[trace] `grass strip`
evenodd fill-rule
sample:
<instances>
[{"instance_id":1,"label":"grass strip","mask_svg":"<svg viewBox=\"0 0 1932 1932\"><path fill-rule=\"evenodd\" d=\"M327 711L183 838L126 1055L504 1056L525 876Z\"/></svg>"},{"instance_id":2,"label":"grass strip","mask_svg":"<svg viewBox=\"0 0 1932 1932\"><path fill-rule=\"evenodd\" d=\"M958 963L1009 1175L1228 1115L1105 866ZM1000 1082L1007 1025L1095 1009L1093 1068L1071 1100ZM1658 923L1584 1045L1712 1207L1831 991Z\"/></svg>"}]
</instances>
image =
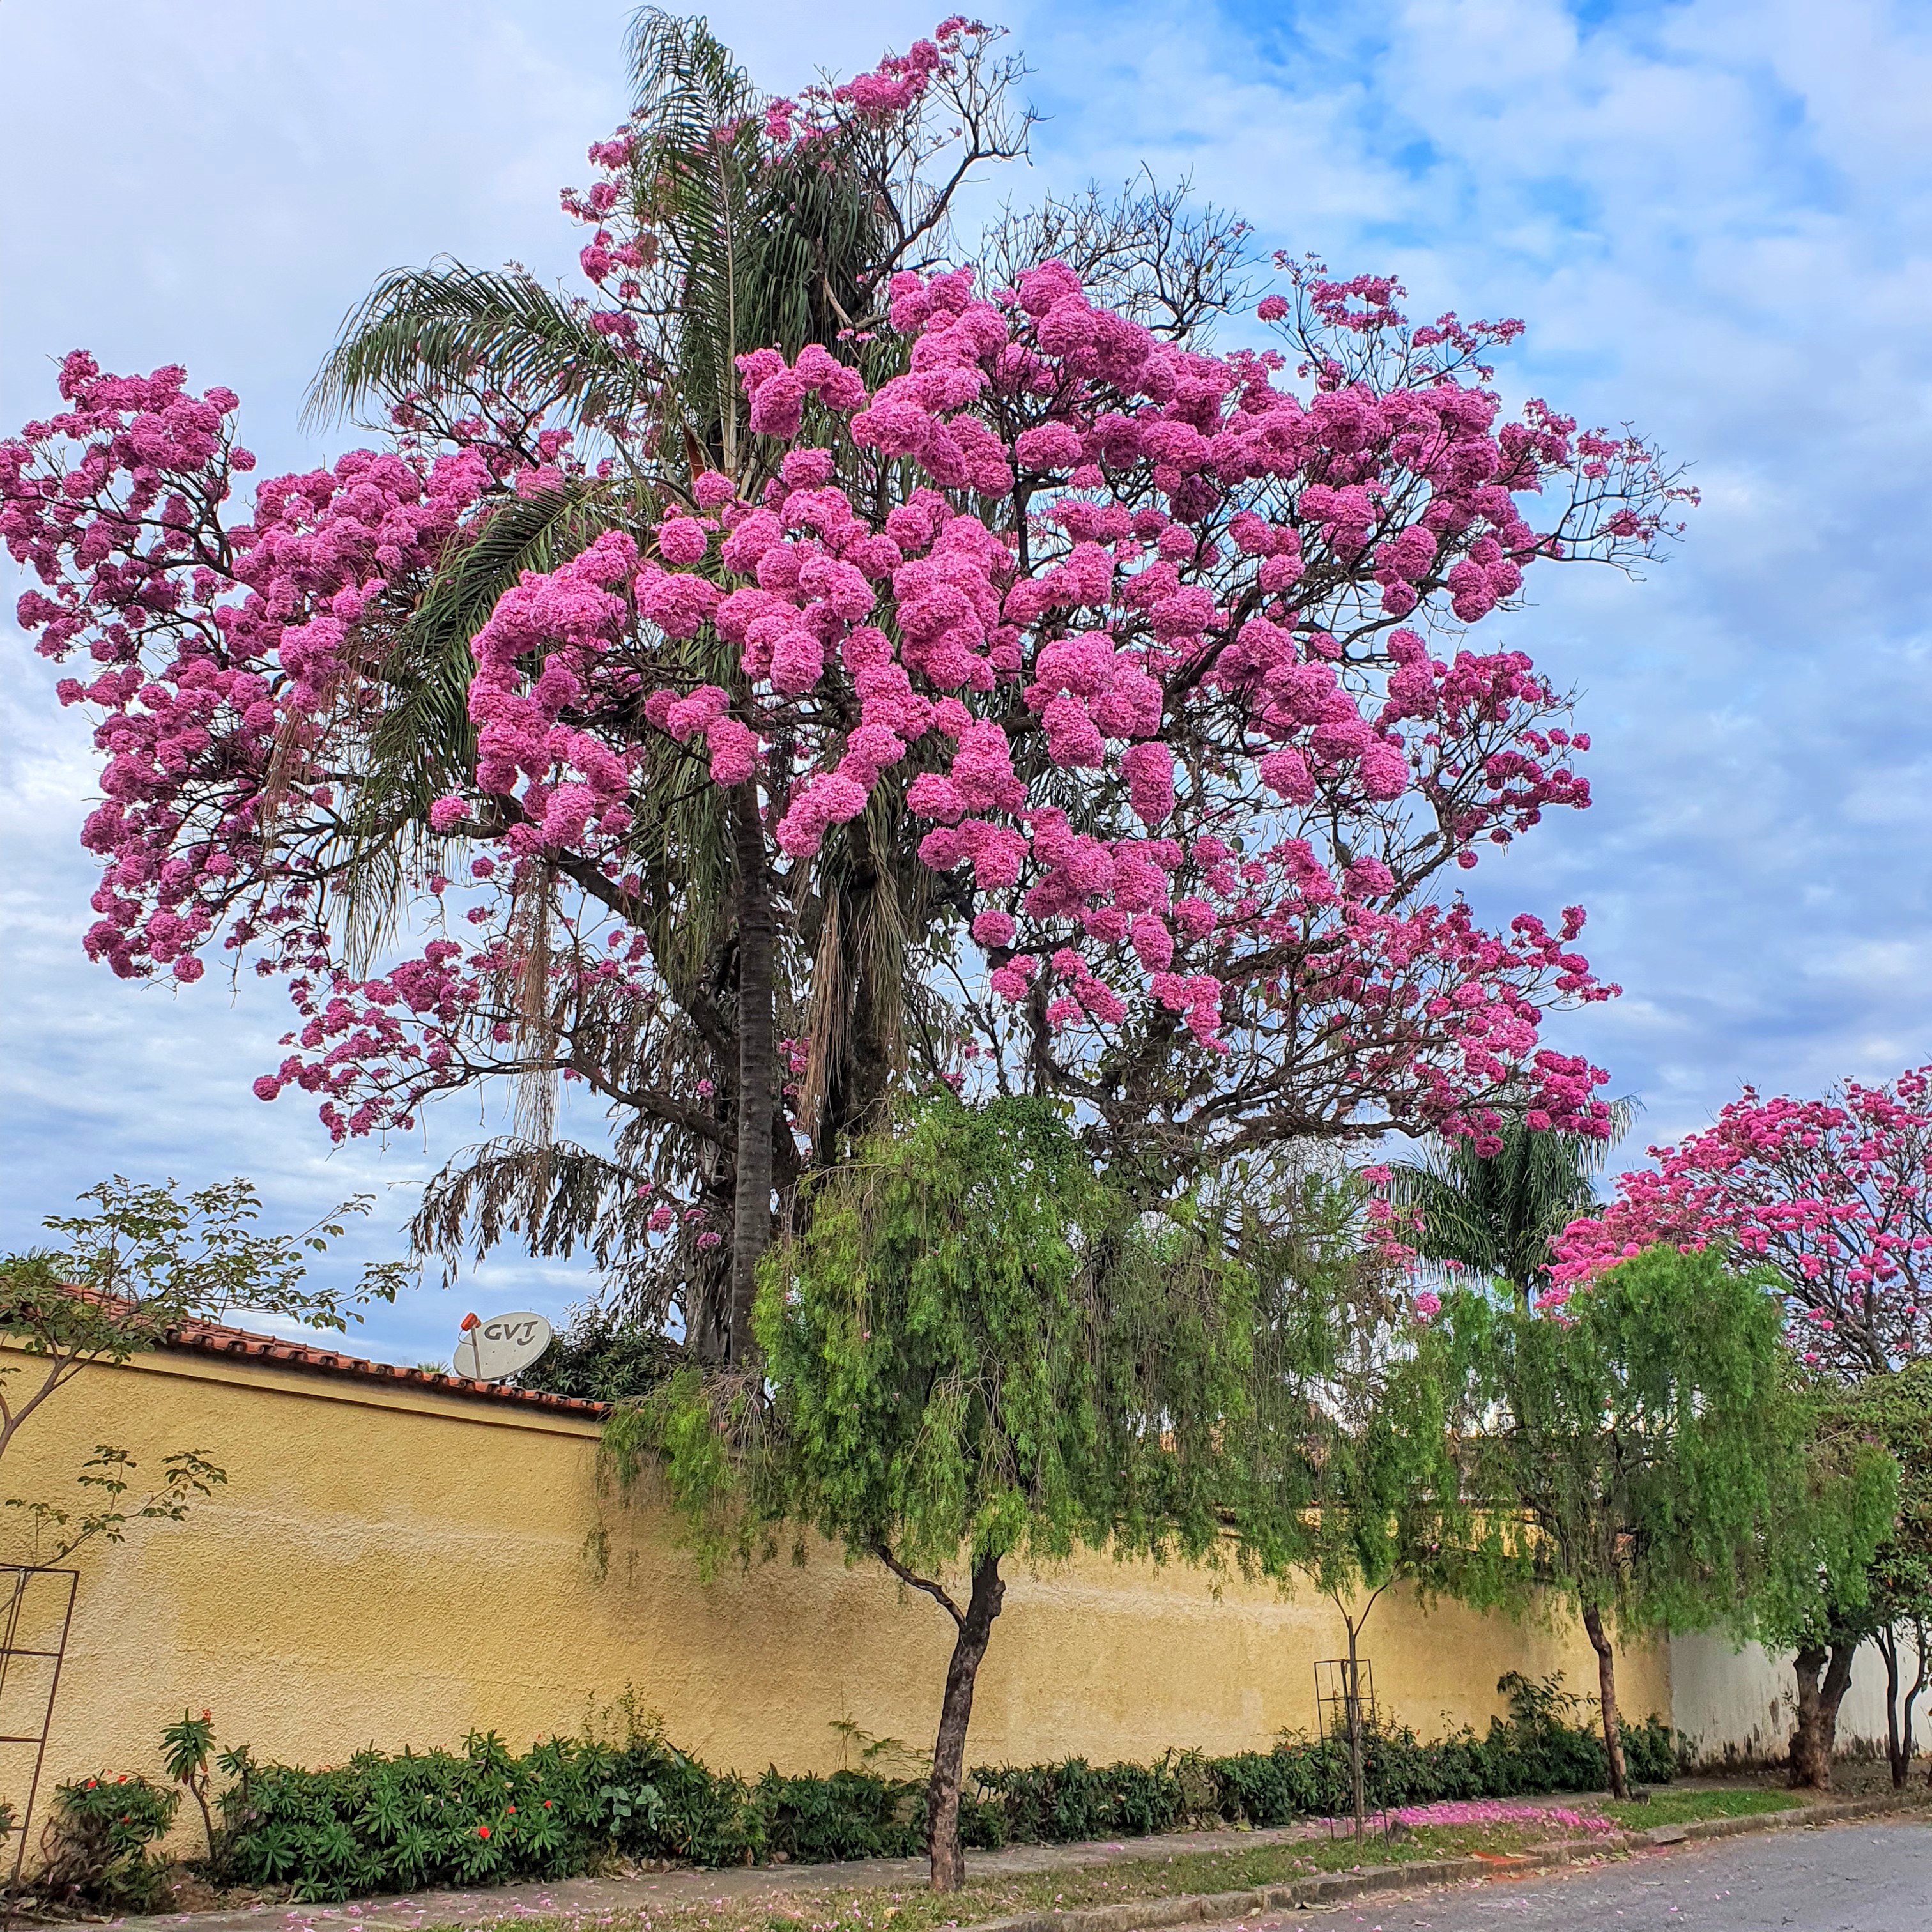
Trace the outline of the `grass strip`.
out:
<instances>
[{"instance_id":1,"label":"grass strip","mask_svg":"<svg viewBox=\"0 0 1932 1932\"><path fill-rule=\"evenodd\" d=\"M1587 1807L1613 1820L1625 1829L1636 1830L1716 1818L1731 1818L1771 1814L1796 1808L1803 1801L1794 1792L1775 1790L1658 1790L1644 1802L1622 1803L1612 1801Z\"/></svg>"},{"instance_id":2,"label":"grass strip","mask_svg":"<svg viewBox=\"0 0 1932 1932\"><path fill-rule=\"evenodd\" d=\"M691 1904L549 1915L517 1914L526 1932L578 1932L587 1926L617 1932L929 1932L1025 1913L1271 1888L1317 1875L1486 1853L1504 1857L1550 1840L1552 1827L1532 1820L1524 1824L1417 1828L1390 1838L1376 1832L1359 1845L1352 1837L1316 1837L1228 1851L1207 1852L970 1879L961 1892L944 1897L920 1888L843 1887L763 1892L754 1896ZM1755 1790L1658 1792L1646 1803L1617 1804L1574 1798L1558 1802L1632 1829L1772 1813L1792 1808L1799 1801L1783 1792Z\"/></svg>"}]
</instances>

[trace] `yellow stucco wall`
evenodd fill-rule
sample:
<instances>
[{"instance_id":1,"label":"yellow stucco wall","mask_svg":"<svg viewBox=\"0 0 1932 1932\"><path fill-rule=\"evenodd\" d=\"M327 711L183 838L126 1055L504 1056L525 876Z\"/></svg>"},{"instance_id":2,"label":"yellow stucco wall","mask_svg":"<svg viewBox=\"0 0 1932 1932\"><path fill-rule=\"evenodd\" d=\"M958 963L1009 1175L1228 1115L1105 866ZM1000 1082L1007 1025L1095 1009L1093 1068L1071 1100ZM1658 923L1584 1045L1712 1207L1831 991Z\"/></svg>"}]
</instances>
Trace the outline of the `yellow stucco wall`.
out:
<instances>
[{"instance_id":1,"label":"yellow stucco wall","mask_svg":"<svg viewBox=\"0 0 1932 1932\"><path fill-rule=\"evenodd\" d=\"M157 1734L185 1708L213 1707L220 1738L289 1762L332 1764L360 1746L455 1744L470 1728L494 1729L519 1747L554 1731L571 1732L629 1684L679 1743L718 1767L830 1769L842 1761L841 1718L876 1735L929 1744L951 1634L943 1613L869 1564L850 1569L830 1550L703 1582L660 1517L597 1496L595 1425L532 1408L178 1353L88 1370L22 1430L0 1468L0 1496L58 1497L93 1444L122 1443L152 1470L169 1449L195 1447L226 1468L229 1484L180 1523L137 1523L124 1544L87 1552L48 1762L50 1776L157 1768ZM1012 1580L980 1681L969 1748L973 1762L1150 1756L1172 1744L1220 1750L1264 1747L1282 1726L1315 1729L1312 1663L1343 1642L1340 1619L1326 1601L1204 1576L1088 1558ZM1392 1598L1376 1607L1365 1643L1384 1708L1426 1736L1450 1724L1486 1724L1502 1671L1563 1670L1580 1691L1595 1682L1588 1649L1574 1630L1554 1634ZM1647 1650L1622 1660L1621 1696L1628 1712L1670 1712L1666 1654ZM609 1565L601 1580L584 1556L588 1536L608 1528ZM0 1768L0 1790L18 1784L16 1752Z\"/></svg>"}]
</instances>

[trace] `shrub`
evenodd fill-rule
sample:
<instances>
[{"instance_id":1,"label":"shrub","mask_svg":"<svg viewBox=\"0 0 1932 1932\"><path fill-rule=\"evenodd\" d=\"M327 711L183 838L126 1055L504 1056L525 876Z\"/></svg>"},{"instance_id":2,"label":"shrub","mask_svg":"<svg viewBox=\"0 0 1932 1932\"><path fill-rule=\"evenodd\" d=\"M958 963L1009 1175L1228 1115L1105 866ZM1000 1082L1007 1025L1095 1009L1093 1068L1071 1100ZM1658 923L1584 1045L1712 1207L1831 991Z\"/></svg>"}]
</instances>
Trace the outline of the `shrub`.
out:
<instances>
[{"instance_id":1,"label":"shrub","mask_svg":"<svg viewBox=\"0 0 1932 1932\"><path fill-rule=\"evenodd\" d=\"M233 1782L221 1797L212 1868L216 1876L325 1902L376 1892L566 1877L619 1858L718 1866L777 1858L809 1863L916 1854L925 1844L926 1784L864 1770L789 1777L770 1768L757 1783L710 1770L634 1714L624 1742L556 1738L515 1754L494 1734L471 1734L462 1752L360 1752L343 1766L318 1771L256 1762L242 1748L218 1760ZM1285 1735L1271 1750L1217 1758L1172 1750L1154 1763L1093 1766L1084 1760L976 1769L961 1797L961 1835L971 1848L1144 1835L1200 1823L1274 1826L1346 1810L1351 1799L1344 1747ZM1554 1678L1538 1684L1513 1675L1501 1682L1511 1709L1481 1738L1468 1729L1426 1744L1405 1726L1371 1727L1366 1738L1367 1791L1378 1807L1603 1787L1608 1773L1600 1738ZM146 1850L171 1822L180 1795L132 1779L62 1787L56 1806L64 1896L137 1907L158 1890L158 1870ZM1633 1776L1666 1781L1673 1765L1670 1732L1654 1718L1624 1733Z\"/></svg>"},{"instance_id":2,"label":"shrub","mask_svg":"<svg viewBox=\"0 0 1932 1932\"><path fill-rule=\"evenodd\" d=\"M614 1852L639 1859L679 1858L706 1866L752 1862L765 1852L764 1819L742 1778L715 1774L652 1734L617 1745L556 1738L517 1756L492 1733L470 1735L463 1754L360 1752L340 1768L321 1772L251 1763L221 1801L225 1822L222 1862L230 1875L256 1886L291 1885L298 1898L335 1900L364 1892L452 1883L471 1886L526 1877L555 1878L586 1870Z\"/></svg>"},{"instance_id":3,"label":"shrub","mask_svg":"<svg viewBox=\"0 0 1932 1932\"><path fill-rule=\"evenodd\" d=\"M1509 1717L1492 1720L1486 1738L1466 1728L1425 1744L1406 1726L1371 1725L1365 1736L1365 1783L1370 1802L1378 1808L1606 1788L1610 1771L1604 1744L1578 1699L1563 1691L1556 1676L1534 1683L1512 1672L1498 1682L1510 1706ZM1221 1790L1220 1816L1227 1821L1264 1826L1287 1823L1298 1817L1342 1814L1352 1804L1347 1749L1339 1740L1315 1742L1286 1736L1272 1751L1211 1760ZM1670 1730L1654 1715L1622 1731L1628 1768L1631 1778L1642 1782L1667 1783L1675 1772L1675 1754Z\"/></svg>"},{"instance_id":4,"label":"shrub","mask_svg":"<svg viewBox=\"0 0 1932 1932\"><path fill-rule=\"evenodd\" d=\"M146 1911L158 1903L164 1888L165 1864L148 1849L166 1834L176 1815L181 1796L137 1776L111 1778L105 1774L58 1786L43 1844L46 1860L36 1888L50 1900L118 1910Z\"/></svg>"}]
</instances>

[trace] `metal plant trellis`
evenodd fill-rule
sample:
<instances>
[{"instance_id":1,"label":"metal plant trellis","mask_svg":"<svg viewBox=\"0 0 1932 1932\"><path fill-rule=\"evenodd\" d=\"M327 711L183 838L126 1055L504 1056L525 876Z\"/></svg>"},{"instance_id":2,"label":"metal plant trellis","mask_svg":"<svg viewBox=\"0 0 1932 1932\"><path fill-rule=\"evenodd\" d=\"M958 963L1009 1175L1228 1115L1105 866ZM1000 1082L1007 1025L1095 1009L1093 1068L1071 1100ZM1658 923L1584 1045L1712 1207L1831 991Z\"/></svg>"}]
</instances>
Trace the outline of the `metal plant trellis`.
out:
<instances>
[{"instance_id":1,"label":"metal plant trellis","mask_svg":"<svg viewBox=\"0 0 1932 1932\"><path fill-rule=\"evenodd\" d=\"M19 1891L29 1828L44 1766L56 1696L70 1630L79 1574L76 1570L0 1564L0 1746L10 1754L31 1746L34 1756L24 1803L14 1822L16 1848L8 1891L9 1916Z\"/></svg>"},{"instance_id":2,"label":"metal plant trellis","mask_svg":"<svg viewBox=\"0 0 1932 1932\"><path fill-rule=\"evenodd\" d=\"M1323 1743L1336 1742L1346 1750L1349 1764L1353 1832L1358 1840L1366 1836L1371 1808L1366 1803L1365 1760L1367 1738L1376 1726L1377 1714L1372 1665L1367 1659L1354 1657L1318 1660L1314 1666L1320 1734ZM1372 1810L1386 1830L1385 1807L1378 1803ZM1334 1837L1336 1820L1330 1816L1330 1836Z\"/></svg>"}]
</instances>

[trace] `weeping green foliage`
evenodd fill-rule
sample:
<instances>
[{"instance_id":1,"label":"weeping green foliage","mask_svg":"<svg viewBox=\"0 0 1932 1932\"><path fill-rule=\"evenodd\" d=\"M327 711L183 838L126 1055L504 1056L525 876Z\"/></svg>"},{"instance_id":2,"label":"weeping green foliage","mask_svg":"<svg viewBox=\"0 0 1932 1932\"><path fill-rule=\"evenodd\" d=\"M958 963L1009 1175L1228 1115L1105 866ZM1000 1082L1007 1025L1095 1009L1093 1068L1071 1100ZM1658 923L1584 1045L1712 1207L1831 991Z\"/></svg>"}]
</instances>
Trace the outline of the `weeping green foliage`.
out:
<instances>
[{"instance_id":1,"label":"weeping green foliage","mask_svg":"<svg viewBox=\"0 0 1932 1932\"><path fill-rule=\"evenodd\" d=\"M1500 1558L1495 1594L1539 1584L1576 1609L1612 1617L1626 1635L1721 1626L1741 1638L1762 1631L1801 1577L1828 1568L1860 1573L1890 1522L1897 1471L1880 1446L1846 1442L1843 1454L1821 1460L1815 1453L1815 1407L1783 1342L1778 1299L1715 1252L1686 1254L1660 1246L1619 1265L1571 1300L1562 1318L1537 1318L1466 1292L1447 1298L1437 1331L1462 1408L1468 1480L1486 1504Z\"/></svg>"},{"instance_id":2,"label":"weeping green foliage","mask_svg":"<svg viewBox=\"0 0 1932 1932\"><path fill-rule=\"evenodd\" d=\"M1126 1214L1048 1103L1016 1100L972 1110L936 1102L818 1181L806 1232L772 1252L762 1275L757 1322L771 1394L768 1407L742 1387L721 1394L687 1374L647 1415L619 1430L634 1454L638 1431L664 1459L670 1490L708 1542L786 1524L814 1528L856 1555L884 1554L928 1570L1012 1552L1052 1558L1080 1545L1193 1559L1215 1554L1230 1424L1239 1422L1251 1331L1246 1280L1183 1222L1150 1224Z\"/></svg>"},{"instance_id":3,"label":"weeping green foliage","mask_svg":"<svg viewBox=\"0 0 1932 1932\"><path fill-rule=\"evenodd\" d=\"M1894 1520L1870 1568L1870 1580L1876 1616L1885 1623L1932 1623L1932 1360L1920 1360L1894 1375L1870 1378L1851 1394L1846 1421L1883 1444L1899 1466L1900 1483Z\"/></svg>"},{"instance_id":4,"label":"weeping green foliage","mask_svg":"<svg viewBox=\"0 0 1932 1932\"><path fill-rule=\"evenodd\" d=\"M1932 1622L1932 1363L1919 1362L1896 1374L1873 1377L1850 1390L1823 1384L1810 1390L1811 1432L1802 1480L1779 1497L1780 1512L1789 1527L1790 1558L1760 1619L1764 1641L1775 1647L1825 1646L1879 1638L1892 1628ZM1896 1486L1888 1491L1874 1481L1864 1493L1866 1514L1820 1507L1853 1484L1877 1462L1894 1472ZM1875 1535L1868 1516L1882 1510Z\"/></svg>"},{"instance_id":5,"label":"weeping green foliage","mask_svg":"<svg viewBox=\"0 0 1932 1932\"><path fill-rule=\"evenodd\" d=\"M1526 1301L1547 1283L1552 1240L1571 1220L1588 1211L1594 1202L1594 1184L1611 1147L1628 1132L1636 1110L1629 1100L1611 1102L1612 1136L1606 1141L1552 1130L1535 1132L1519 1119L1502 1129L1498 1152L1481 1155L1471 1138L1433 1142L1422 1162L1390 1162L1390 1198L1416 1219L1418 1250L1426 1259L1456 1266L1511 1286Z\"/></svg>"},{"instance_id":6,"label":"weeping green foliage","mask_svg":"<svg viewBox=\"0 0 1932 1932\"><path fill-rule=\"evenodd\" d=\"M1276 1178L1267 1193L1273 1212L1249 1216L1239 1246L1256 1283L1256 1340L1240 1487L1232 1506L1244 1552L1256 1568L1284 1579L1298 1576L1338 1600L1370 1595L1399 1580L1429 1590L1455 1590L1473 1546L1475 1523L1462 1496L1449 1424L1448 1397L1435 1352L1418 1347L1391 1264L1382 1256L1367 1223L1367 1194L1354 1175L1304 1172Z\"/></svg>"}]
</instances>

